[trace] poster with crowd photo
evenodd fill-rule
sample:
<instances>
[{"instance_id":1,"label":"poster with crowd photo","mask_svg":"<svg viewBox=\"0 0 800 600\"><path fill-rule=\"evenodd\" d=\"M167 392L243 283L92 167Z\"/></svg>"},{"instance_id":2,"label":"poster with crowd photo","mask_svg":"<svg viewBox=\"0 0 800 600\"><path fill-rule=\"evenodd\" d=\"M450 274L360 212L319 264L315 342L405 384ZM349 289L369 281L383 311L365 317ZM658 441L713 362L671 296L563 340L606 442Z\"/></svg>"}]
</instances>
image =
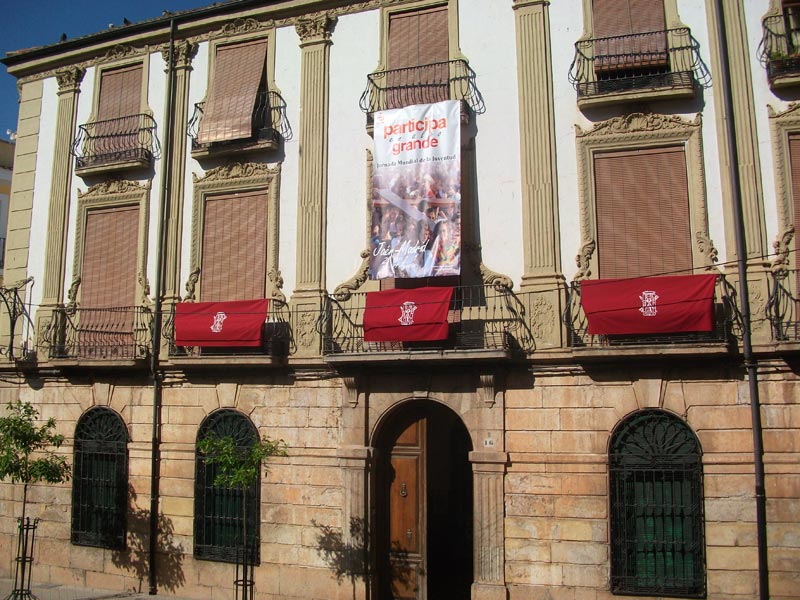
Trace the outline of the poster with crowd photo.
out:
<instances>
[{"instance_id":1,"label":"poster with crowd photo","mask_svg":"<svg viewBox=\"0 0 800 600\"><path fill-rule=\"evenodd\" d=\"M434 104L409 106L401 109L376 112L374 118L374 136L375 146L373 167L370 248L370 275L371 279L433 277L459 274L461 258L461 171L460 148L460 107L458 101L446 101Z\"/></svg>"}]
</instances>

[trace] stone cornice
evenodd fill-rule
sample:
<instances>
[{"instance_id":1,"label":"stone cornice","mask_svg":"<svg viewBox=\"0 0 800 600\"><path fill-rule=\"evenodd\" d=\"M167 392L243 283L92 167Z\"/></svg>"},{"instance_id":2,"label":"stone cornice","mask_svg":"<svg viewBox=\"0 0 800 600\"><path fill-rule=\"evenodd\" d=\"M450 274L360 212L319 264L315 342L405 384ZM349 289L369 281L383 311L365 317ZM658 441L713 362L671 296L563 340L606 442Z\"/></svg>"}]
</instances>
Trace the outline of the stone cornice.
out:
<instances>
[{"instance_id":1,"label":"stone cornice","mask_svg":"<svg viewBox=\"0 0 800 600\"><path fill-rule=\"evenodd\" d=\"M667 131L701 126L701 116L699 112L693 121L688 121L676 116L650 113L632 113L597 123L591 130L584 130L576 125L576 136L582 138L587 138L612 134L627 134L639 132L652 132Z\"/></svg>"},{"instance_id":2,"label":"stone cornice","mask_svg":"<svg viewBox=\"0 0 800 600\"><path fill-rule=\"evenodd\" d=\"M193 179L194 183L202 182L223 181L244 178L256 177L261 175L268 176L272 176L277 175L280 171L280 167L272 167L265 163L234 163L215 168L207 172L204 176L200 177L193 173Z\"/></svg>"},{"instance_id":3,"label":"stone cornice","mask_svg":"<svg viewBox=\"0 0 800 600\"><path fill-rule=\"evenodd\" d=\"M134 181L124 180L107 180L92 186L84 192L78 191L78 198L91 198L93 197L145 192L150 188L147 186L143 186Z\"/></svg>"}]
</instances>

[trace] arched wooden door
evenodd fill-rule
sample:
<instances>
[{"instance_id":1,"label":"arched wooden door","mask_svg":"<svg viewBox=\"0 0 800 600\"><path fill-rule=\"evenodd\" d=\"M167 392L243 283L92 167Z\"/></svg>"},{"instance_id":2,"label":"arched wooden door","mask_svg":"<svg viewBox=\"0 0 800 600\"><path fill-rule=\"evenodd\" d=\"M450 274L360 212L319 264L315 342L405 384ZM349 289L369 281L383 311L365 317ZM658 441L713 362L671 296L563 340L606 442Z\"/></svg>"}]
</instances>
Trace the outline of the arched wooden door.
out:
<instances>
[{"instance_id":1,"label":"arched wooden door","mask_svg":"<svg viewBox=\"0 0 800 600\"><path fill-rule=\"evenodd\" d=\"M443 406L428 402L415 402L399 410L382 429L378 446L376 543L378 574L378 600L433 600L439 598L454 600L469 600L472 578L472 477L468 454L471 448L469 435L458 417Z\"/></svg>"}]
</instances>

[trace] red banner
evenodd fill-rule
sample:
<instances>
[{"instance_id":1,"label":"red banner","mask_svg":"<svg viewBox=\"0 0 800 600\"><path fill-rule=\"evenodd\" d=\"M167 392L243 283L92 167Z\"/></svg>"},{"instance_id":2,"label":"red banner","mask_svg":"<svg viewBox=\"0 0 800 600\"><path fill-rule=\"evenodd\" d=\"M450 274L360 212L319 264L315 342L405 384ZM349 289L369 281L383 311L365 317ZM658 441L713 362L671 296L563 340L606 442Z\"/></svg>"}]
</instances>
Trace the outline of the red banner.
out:
<instances>
[{"instance_id":1,"label":"red banner","mask_svg":"<svg viewBox=\"0 0 800 600\"><path fill-rule=\"evenodd\" d=\"M588 321L588 333L608 335L671 333L711 331L714 323L713 304L716 275L671 276L627 279L589 280L581 281L581 302Z\"/></svg>"},{"instance_id":2,"label":"red banner","mask_svg":"<svg viewBox=\"0 0 800 600\"><path fill-rule=\"evenodd\" d=\"M448 335L447 317L453 291L451 287L425 287L412 289L398 289L367 293L366 308L364 316L364 340L370 342L393 341L430 341L446 339Z\"/></svg>"},{"instance_id":3,"label":"red banner","mask_svg":"<svg viewBox=\"0 0 800 600\"><path fill-rule=\"evenodd\" d=\"M263 325L266 319L268 310L268 299L223 302L180 303L176 305L175 322L175 342L177 346L222 347L256 347L261 345Z\"/></svg>"}]
</instances>

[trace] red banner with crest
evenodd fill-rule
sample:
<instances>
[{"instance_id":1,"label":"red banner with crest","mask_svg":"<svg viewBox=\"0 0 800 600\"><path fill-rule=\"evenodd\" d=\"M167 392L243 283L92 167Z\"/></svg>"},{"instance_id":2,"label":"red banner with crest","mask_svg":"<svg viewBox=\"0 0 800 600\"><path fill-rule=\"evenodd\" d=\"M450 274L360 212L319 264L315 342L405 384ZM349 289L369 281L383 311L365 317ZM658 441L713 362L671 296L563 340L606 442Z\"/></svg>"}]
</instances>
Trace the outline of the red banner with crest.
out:
<instances>
[{"instance_id":1,"label":"red banner with crest","mask_svg":"<svg viewBox=\"0 0 800 600\"><path fill-rule=\"evenodd\" d=\"M433 341L447 339L449 331L447 318L453 292L452 287L424 287L412 289L398 289L367 293L366 308L364 316L364 341L371 342Z\"/></svg>"}]
</instances>

